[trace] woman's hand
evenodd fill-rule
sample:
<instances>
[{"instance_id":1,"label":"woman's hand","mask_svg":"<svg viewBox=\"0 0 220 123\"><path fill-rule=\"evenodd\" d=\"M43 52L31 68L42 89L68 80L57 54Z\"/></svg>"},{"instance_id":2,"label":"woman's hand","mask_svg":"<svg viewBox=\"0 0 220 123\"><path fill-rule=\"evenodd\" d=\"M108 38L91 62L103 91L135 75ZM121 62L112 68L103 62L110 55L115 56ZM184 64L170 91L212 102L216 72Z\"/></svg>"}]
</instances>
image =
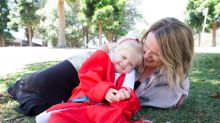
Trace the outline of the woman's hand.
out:
<instances>
[{"instance_id":1,"label":"woman's hand","mask_svg":"<svg viewBox=\"0 0 220 123\"><path fill-rule=\"evenodd\" d=\"M110 51L117 46L117 43L108 43L103 45L98 49L101 50L102 50L106 52L106 53L110 53L108 52Z\"/></svg>"},{"instance_id":2,"label":"woman's hand","mask_svg":"<svg viewBox=\"0 0 220 123\"><path fill-rule=\"evenodd\" d=\"M119 101L127 99L131 98L130 97L131 89L127 89L123 88L121 89L120 89L118 94L116 94L116 96Z\"/></svg>"},{"instance_id":3,"label":"woman's hand","mask_svg":"<svg viewBox=\"0 0 220 123\"><path fill-rule=\"evenodd\" d=\"M176 109L177 108L181 106L184 102L186 98L185 94L184 96L183 94L177 103L176 105Z\"/></svg>"},{"instance_id":4,"label":"woman's hand","mask_svg":"<svg viewBox=\"0 0 220 123\"><path fill-rule=\"evenodd\" d=\"M117 101L118 103L119 100L116 95L120 92L119 91L115 89L111 88L107 91L107 92L105 96L105 98L108 102L112 102Z\"/></svg>"}]
</instances>

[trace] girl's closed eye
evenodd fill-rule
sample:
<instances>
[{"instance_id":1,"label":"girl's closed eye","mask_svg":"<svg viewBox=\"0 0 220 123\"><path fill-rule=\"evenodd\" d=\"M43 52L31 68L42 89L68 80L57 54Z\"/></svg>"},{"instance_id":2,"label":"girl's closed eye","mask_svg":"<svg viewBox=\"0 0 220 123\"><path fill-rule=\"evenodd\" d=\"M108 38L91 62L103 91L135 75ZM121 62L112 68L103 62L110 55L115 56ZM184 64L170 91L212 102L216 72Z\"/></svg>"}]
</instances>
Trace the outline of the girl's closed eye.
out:
<instances>
[{"instance_id":1,"label":"girl's closed eye","mask_svg":"<svg viewBox=\"0 0 220 123\"><path fill-rule=\"evenodd\" d=\"M126 57L124 56L121 57L124 59L126 59Z\"/></svg>"}]
</instances>

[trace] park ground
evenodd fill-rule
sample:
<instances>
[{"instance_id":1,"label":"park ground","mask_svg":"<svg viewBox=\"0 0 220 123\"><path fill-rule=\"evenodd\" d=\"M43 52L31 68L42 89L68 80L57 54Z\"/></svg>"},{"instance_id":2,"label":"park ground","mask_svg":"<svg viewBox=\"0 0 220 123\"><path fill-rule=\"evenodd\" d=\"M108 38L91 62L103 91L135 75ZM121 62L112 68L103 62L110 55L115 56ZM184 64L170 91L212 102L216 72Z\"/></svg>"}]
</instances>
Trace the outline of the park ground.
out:
<instances>
[{"instance_id":1,"label":"park ground","mask_svg":"<svg viewBox=\"0 0 220 123\"><path fill-rule=\"evenodd\" d=\"M132 118L134 119L147 119L152 121L155 123L168 123L166 122L175 123L201 123L205 122L212 123L220 123L220 47L213 48L209 48L196 48L196 52L192 69L189 74L191 82L189 96L186 102L179 108L161 109L149 107L142 107L141 111ZM29 48L25 49L21 48L2 48L0 51L0 58L1 56L0 65L1 69L0 82L0 123L34 123L34 117L24 117L20 114L16 113L13 109L18 105L17 102L8 97L5 91L9 85L13 84L17 79L27 74L35 71L44 69L53 65L60 61L77 54L87 51L89 49L62 49L40 48ZM15 68L18 66L23 66L19 68ZM15 51L8 51L12 49Z\"/></svg>"}]
</instances>

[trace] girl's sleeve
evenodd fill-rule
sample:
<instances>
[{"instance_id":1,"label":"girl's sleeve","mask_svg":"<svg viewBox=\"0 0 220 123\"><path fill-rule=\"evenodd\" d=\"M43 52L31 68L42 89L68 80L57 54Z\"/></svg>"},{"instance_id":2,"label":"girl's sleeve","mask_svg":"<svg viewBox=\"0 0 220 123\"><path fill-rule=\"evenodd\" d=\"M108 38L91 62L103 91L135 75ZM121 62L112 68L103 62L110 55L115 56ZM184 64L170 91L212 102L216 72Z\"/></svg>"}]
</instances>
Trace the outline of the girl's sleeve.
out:
<instances>
[{"instance_id":1,"label":"girl's sleeve","mask_svg":"<svg viewBox=\"0 0 220 123\"><path fill-rule=\"evenodd\" d=\"M91 57L86 60L82 66L79 71L80 87L84 92L88 94L87 96L89 96L90 100L97 102L102 102L104 98L107 91L110 87L114 87L114 68L112 63L108 55L108 54L103 51L99 50L96 51L96 52L91 55Z\"/></svg>"}]
</instances>

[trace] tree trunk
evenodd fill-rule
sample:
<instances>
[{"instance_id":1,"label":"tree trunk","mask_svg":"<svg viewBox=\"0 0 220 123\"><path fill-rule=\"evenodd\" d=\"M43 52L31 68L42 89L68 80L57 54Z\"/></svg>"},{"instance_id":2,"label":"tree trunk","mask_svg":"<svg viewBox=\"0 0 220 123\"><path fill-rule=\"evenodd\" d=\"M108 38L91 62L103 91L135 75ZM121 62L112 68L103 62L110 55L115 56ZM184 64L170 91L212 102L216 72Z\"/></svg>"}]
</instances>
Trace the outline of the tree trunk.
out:
<instances>
[{"instance_id":1,"label":"tree trunk","mask_svg":"<svg viewBox=\"0 0 220 123\"><path fill-rule=\"evenodd\" d=\"M58 0L58 11L59 25L59 30L58 37L59 35L58 40L57 47L63 48L66 47L65 34L65 22L64 7L64 0Z\"/></svg>"},{"instance_id":2,"label":"tree trunk","mask_svg":"<svg viewBox=\"0 0 220 123\"><path fill-rule=\"evenodd\" d=\"M5 47L5 43L4 36L2 36L2 46Z\"/></svg>"},{"instance_id":3,"label":"tree trunk","mask_svg":"<svg viewBox=\"0 0 220 123\"><path fill-rule=\"evenodd\" d=\"M0 34L0 47L2 47L2 36Z\"/></svg>"},{"instance_id":4,"label":"tree trunk","mask_svg":"<svg viewBox=\"0 0 220 123\"><path fill-rule=\"evenodd\" d=\"M212 47L215 47L216 45L216 36L217 22L215 20L212 24Z\"/></svg>"},{"instance_id":5,"label":"tree trunk","mask_svg":"<svg viewBox=\"0 0 220 123\"><path fill-rule=\"evenodd\" d=\"M198 44L199 48L201 45L201 34L202 33L198 32L198 42L199 40Z\"/></svg>"},{"instance_id":6,"label":"tree trunk","mask_svg":"<svg viewBox=\"0 0 220 123\"><path fill-rule=\"evenodd\" d=\"M112 31L108 31L107 34L107 38L108 42L113 42L113 32Z\"/></svg>"},{"instance_id":7,"label":"tree trunk","mask_svg":"<svg viewBox=\"0 0 220 123\"><path fill-rule=\"evenodd\" d=\"M28 33L28 38L29 46L32 46L32 27L30 26L27 27Z\"/></svg>"},{"instance_id":8,"label":"tree trunk","mask_svg":"<svg viewBox=\"0 0 220 123\"><path fill-rule=\"evenodd\" d=\"M88 44L87 46L89 39L89 26L84 26L86 27L83 27L84 41L85 45L83 46L86 48L88 48Z\"/></svg>"},{"instance_id":9,"label":"tree trunk","mask_svg":"<svg viewBox=\"0 0 220 123\"><path fill-rule=\"evenodd\" d=\"M4 47L4 38L1 34L0 37L0 47Z\"/></svg>"},{"instance_id":10,"label":"tree trunk","mask_svg":"<svg viewBox=\"0 0 220 123\"><path fill-rule=\"evenodd\" d=\"M98 46L101 46L102 44L102 24L99 20L98 25L99 37L99 42Z\"/></svg>"},{"instance_id":11,"label":"tree trunk","mask_svg":"<svg viewBox=\"0 0 220 123\"><path fill-rule=\"evenodd\" d=\"M114 37L113 40L113 42L117 42L118 40L118 35L116 34L112 37Z\"/></svg>"}]
</instances>

